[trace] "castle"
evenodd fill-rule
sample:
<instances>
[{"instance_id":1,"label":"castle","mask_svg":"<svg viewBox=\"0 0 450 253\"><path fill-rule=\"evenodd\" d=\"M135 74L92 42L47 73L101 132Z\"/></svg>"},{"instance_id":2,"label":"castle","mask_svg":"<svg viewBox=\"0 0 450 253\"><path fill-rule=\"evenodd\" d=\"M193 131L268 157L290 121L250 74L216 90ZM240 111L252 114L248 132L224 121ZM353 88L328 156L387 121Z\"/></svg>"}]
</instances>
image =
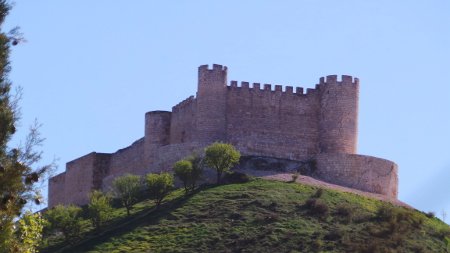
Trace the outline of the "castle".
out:
<instances>
[{"instance_id":1,"label":"castle","mask_svg":"<svg viewBox=\"0 0 450 253\"><path fill-rule=\"evenodd\" d=\"M311 164L310 175L324 181L365 191L384 195L389 198L396 199L398 191L397 165L389 160L356 154L357 142L359 79L343 75L340 81L336 75L322 77L314 89L295 88L288 86L274 85L254 83L251 88L249 82L241 82L240 86L236 81L227 82L227 67L214 64L211 70L206 64L198 68L198 88L196 96L192 96L173 107L171 111L152 111L145 114L145 136L127 147L111 154L93 152L67 163L66 171L49 179L49 208L59 204L86 204L88 200L88 193L95 189L107 189L114 178L125 173L129 173L142 175L151 172L169 171L175 162L216 141L231 143L239 150L244 157L255 157L279 160L282 164L287 161L296 161L303 165L307 161Z\"/></svg>"}]
</instances>

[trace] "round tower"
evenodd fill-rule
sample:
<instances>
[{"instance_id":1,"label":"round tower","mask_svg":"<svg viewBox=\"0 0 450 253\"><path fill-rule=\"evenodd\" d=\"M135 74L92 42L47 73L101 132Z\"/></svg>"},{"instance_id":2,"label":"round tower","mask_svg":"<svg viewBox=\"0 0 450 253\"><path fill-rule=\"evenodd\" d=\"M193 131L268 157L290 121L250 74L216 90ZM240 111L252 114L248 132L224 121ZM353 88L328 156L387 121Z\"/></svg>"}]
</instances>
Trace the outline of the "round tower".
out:
<instances>
[{"instance_id":1,"label":"round tower","mask_svg":"<svg viewBox=\"0 0 450 253\"><path fill-rule=\"evenodd\" d=\"M355 80L350 76L342 75L342 81L338 81L336 75L331 75L324 78L322 77L318 86L320 94L321 105L319 123L319 153L342 153L355 154L357 149L358 106L359 92L359 81L356 77Z\"/></svg>"},{"instance_id":2,"label":"round tower","mask_svg":"<svg viewBox=\"0 0 450 253\"><path fill-rule=\"evenodd\" d=\"M210 143L216 141L224 141L226 138L226 100L227 78L227 67L221 65L213 64L212 69L208 69L208 65L203 65L199 67L198 72L197 110L196 126L197 126L196 132L197 140L204 143Z\"/></svg>"}]
</instances>

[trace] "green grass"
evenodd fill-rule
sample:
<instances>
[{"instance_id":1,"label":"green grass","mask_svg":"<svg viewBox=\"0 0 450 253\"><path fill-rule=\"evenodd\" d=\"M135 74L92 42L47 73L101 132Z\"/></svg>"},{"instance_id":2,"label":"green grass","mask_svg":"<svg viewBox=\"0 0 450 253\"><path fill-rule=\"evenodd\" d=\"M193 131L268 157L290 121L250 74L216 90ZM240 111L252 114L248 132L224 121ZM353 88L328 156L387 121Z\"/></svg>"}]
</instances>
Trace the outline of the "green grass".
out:
<instances>
[{"instance_id":1,"label":"green grass","mask_svg":"<svg viewBox=\"0 0 450 253\"><path fill-rule=\"evenodd\" d=\"M324 190L320 198L329 208L329 216L319 216L306 207L305 203L316 192L317 188L305 185L257 179L243 184L233 184L204 188L189 196L184 196L181 190L171 194L160 210L155 210L153 202L146 200L136 205L130 217L126 217L126 211L122 208L114 210L114 218L100 234L92 232L90 225L86 224L84 238L77 244L70 247L53 240L54 244L43 252L220 252L448 252L442 230L448 230L448 226L435 218L428 218L421 212L398 207L391 209L386 203L352 194L328 190ZM385 219L377 218L377 211L382 207L395 213ZM350 218L337 211L343 207L352 213Z\"/></svg>"}]
</instances>

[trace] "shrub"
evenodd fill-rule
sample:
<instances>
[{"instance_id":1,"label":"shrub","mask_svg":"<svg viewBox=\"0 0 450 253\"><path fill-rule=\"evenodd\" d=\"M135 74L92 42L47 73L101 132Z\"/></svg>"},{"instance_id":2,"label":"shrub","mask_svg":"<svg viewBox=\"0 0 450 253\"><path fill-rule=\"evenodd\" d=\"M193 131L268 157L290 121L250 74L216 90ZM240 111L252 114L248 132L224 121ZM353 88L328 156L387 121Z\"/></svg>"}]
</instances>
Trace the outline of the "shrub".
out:
<instances>
[{"instance_id":1,"label":"shrub","mask_svg":"<svg viewBox=\"0 0 450 253\"><path fill-rule=\"evenodd\" d=\"M336 213L339 216L345 219L347 223L348 222L351 222L353 218L355 211L355 207L347 204L341 204L337 206Z\"/></svg>"},{"instance_id":2,"label":"shrub","mask_svg":"<svg viewBox=\"0 0 450 253\"><path fill-rule=\"evenodd\" d=\"M425 215L429 218L435 218L435 212L431 211L429 213L428 211Z\"/></svg>"},{"instance_id":3,"label":"shrub","mask_svg":"<svg viewBox=\"0 0 450 253\"><path fill-rule=\"evenodd\" d=\"M234 183L245 183L249 181L250 179L248 175L244 173L238 172L229 172L231 173L226 173L222 181L223 181L223 183L233 184Z\"/></svg>"},{"instance_id":4,"label":"shrub","mask_svg":"<svg viewBox=\"0 0 450 253\"><path fill-rule=\"evenodd\" d=\"M112 186L113 195L120 200L122 206L126 208L127 215L130 215L130 211L135 203L138 201L139 194L142 188L141 180L139 176L130 174L125 174L125 175L117 178L113 181Z\"/></svg>"},{"instance_id":5,"label":"shrub","mask_svg":"<svg viewBox=\"0 0 450 253\"><path fill-rule=\"evenodd\" d=\"M150 195L150 198L155 200L157 206L158 208L163 199L173 188L174 179L172 174L168 173L153 174L151 173L146 175L146 181L147 189Z\"/></svg>"},{"instance_id":6,"label":"shrub","mask_svg":"<svg viewBox=\"0 0 450 253\"><path fill-rule=\"evenodd\" d=\"M299 173L297 172L293 174L292 175L292 182L296 182L299 176Z\"/></svg>"},{"instance_id":7,"label":"shrub","mask_svg":"<svg viewBox=\"0 0 450 253\"><path fill-rule=\"evenodd\" d=\"M329 213L329 208L328 206L323 200L315 198L311 198L306 201L305 206L309 211L309 213L322 218L327 217Z\"/></svg>"},{"instance_id":8,"label":"shrub","mask_svg":"<svg viewBox=\"0 0 450 253\"><path fill-rule=\"evenodd\" d=\"M100 191L92 191L89 196L89 202L88 206L89 218L96 230L100 230L103 225L111 216L112 209L111 205L110 196L106 195Z\"/></svg>"},{"instance_id":9,"label":"shrub","mask_svg":"<svg viewBox=\"0 0 450 253\"><path fill-rule=\"evenodd\" d=\"M59 205L49 210L45 214L45 218L49 221L48 225L49 230L56 232L61 232L67 242L72 242L79 238L81 231L81 220L82 222L81 213L82 209L79 207L71 205L67 206Z\"/></svg>"},{"instance_id":10,"label":"shrub","mask_svg":"<svg viewBox=\"0 0 450 253\"><path fill-rule=\"evenodd\" d=\"M312 198L319 198L323 195L323 191L324 192L322 188L317 189L316 191L312 196Z\"/></svg>"}]
</instances>

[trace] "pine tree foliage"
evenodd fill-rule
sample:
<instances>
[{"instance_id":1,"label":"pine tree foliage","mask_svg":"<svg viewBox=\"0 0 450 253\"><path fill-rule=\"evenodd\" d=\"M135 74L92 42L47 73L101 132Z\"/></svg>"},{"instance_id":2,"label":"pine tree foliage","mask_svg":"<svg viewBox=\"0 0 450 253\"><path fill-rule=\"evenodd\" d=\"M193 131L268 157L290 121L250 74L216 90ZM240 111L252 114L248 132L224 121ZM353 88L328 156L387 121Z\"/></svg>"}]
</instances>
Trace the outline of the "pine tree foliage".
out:
<instances>
[{"instance_id":1,"label":"pine tree foliage","mask_svg":"<svg viewBox=\"0 0 450 253\"><path fill-rule=\"evenodd\" d=\"M27 252L24 248L25 242L21 239L20 232L15 224L16 220L20 218L25 206L29 203L33 203L40 204L41 200L36 182L43 181L43 176L52 168L52 164L37 168L35 167L37 162L41 159L42 152L36 151L36 147L42 145L43 139L38 132L39 124L32 126L30 132L23 145L16 147L10 147L10 143L11 139L16 132L16 128L20 116L18 104L21 94L20 89L16 89L16 93L12 91L12 85L8 77L11 68L9 60L10 50L10 45L16 45L23 40L17 27L7 33L0 29L0 252ZM0 0L0 27L3 28L4 21L11 7L8 1Z\"/></svg>"}]
</instances>

